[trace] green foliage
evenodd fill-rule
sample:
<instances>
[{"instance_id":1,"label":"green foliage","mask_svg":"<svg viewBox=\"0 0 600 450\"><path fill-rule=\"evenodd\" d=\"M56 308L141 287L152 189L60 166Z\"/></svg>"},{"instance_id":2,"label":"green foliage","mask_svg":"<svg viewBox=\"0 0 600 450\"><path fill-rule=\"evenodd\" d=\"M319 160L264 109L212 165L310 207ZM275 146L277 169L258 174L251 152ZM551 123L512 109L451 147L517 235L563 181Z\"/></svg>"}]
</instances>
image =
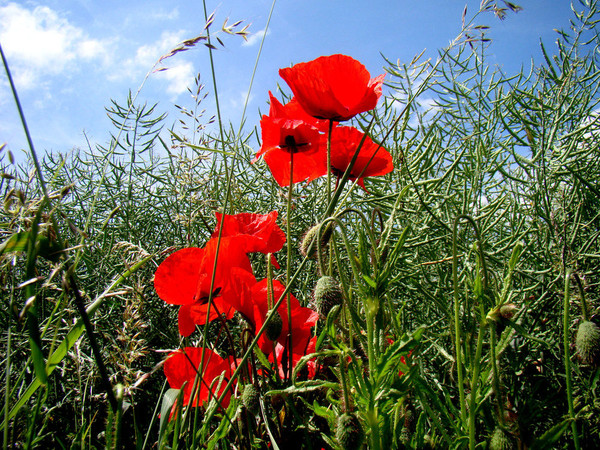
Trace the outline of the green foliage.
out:
<instances>
[{"instance_id":1,"label":"green foliage","mask_svg":"<svg viewBox=\"0 0 600 450\"><path fill-rule=\"evenodd\" d=\"M114 99L107 111L115 129L108 145L43 156L33 178L30 164L17 166L1 158L3 207L0 213L0 283L2 343L7 352L1 370L5 395L2 429L5 446L167 448L219 447L272 448L359 448L363 441L371 448L472 448L489 443L489 448L591 446L600 439L597 354L600 257L598 114L600 67L597 1L575 3L571 29L559 32L556 50L543 45L545 58L528 72L509 76L487 64L488 28L477 25L482 13L503 16L520 8L512 3L485 1L476 15L464 18L465 28L435 62L417 59L405 64L386 61L390 93L378 110L355 121L393 154L396 170L384 178L367 180L368 193L354 186L337 189L329 211L323 179L294 187L290 217L283 213L288 192L273 183L263 163L250 164L258 146L255 131L246 133L218 122L218 132L210 133L203 118L203 88L197 76L190 107L178 106L183 116L169 131L156 105L137 104L131 92L122 104ZM155 295L152 279L156 266L174 249L204 244L215 227L215 212L265 212L275 209L290 227L288 238L301 246L287 248L292 292L305 305L313 300L323 316L318 323L316 349L301 359L293 375L282 376L260 349L248 350L249 341L223 343L220 325L209 326L204 341L248 359L236 372L244 392L233 390L227 408L213 398L203 407L185 408L182 389L167 389L161 367L165 351L183 345L175 327L176 312ZM200 41L213 50L209 35L180 47L182 52ZM580 289L569 297L571 270ZM237 318L230 322L231 332L245 329ZM256 260L252 265L264 276L265 262ZM315 378L306 377L314 361ZM222 378L215 382L224 386L233 381Z\"/></svg>"}]
</instances>

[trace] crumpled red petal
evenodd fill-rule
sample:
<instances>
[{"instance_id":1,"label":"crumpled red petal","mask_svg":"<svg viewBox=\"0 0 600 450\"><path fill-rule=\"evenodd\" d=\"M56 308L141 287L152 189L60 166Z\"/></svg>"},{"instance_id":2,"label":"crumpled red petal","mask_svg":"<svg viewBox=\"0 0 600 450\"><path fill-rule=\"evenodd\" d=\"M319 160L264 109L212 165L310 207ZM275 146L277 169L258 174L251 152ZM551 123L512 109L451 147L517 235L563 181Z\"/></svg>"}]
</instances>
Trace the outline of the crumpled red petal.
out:
<instances>
[{"instance_id":1,"label":"crumpled red petal","mask_svg":"<svg viewBox=\"0 0 600 450\"><path fill-rule=\"evenodd\" d=\"M278 70L280 75L290 87L295 97L302 107L309 115L321 119L328 119L336 121L345 121L358 114L375 108L378 101L382 94L382 86L385 74L372 79L369 73L363 64L347 55L336 54L328 56L323 56L311 61L297 64L289 68L285 68Z\"/></svg>"}]
</instances>

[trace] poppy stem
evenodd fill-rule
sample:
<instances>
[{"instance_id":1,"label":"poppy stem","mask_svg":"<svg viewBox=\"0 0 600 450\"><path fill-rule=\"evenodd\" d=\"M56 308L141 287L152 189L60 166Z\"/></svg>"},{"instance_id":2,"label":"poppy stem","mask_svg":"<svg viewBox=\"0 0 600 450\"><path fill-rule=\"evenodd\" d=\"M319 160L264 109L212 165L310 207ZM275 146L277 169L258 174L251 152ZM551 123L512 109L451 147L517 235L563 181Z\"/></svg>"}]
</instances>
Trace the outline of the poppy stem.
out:
<instances>
[{"instance_id":1,"label":"poppy stem","mask_svg":"<svg viewBox=\"0 0 600 450\"><path fill-rule=\"evenodd\" d=\"M289 285L291 277L291 253L292 249L291 238L291 219L293 184L294 157L295 149L290 152L290 182L288 192L286 219L287 250L286 259L286 285ZM293 364L292 351L292 328L291 305L291 294L289 290L286 298L287 308L288 330L288 368L287 377L291 381Z\"/></svg>"},{"instance_id":2,"label":"poppy stem","mask_svg":"<svg viewBox=\"0 0 600 450\"><path fill-rule=\"evenodd\" d=\"M332 138L333 120L330 118L329 123L327 143L327 204L329 204L331 200L331 142Z\"/></svg>"}]
</instances>

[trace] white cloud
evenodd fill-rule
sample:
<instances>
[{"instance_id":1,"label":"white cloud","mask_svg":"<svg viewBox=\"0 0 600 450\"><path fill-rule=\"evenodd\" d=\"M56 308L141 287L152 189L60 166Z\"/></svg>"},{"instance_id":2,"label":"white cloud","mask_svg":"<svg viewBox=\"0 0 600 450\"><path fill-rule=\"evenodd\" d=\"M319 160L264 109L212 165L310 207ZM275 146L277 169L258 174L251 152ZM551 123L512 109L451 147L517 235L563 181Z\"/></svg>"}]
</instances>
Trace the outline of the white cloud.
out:
<instances>
[{"instance_id":1,"label":"white cloud","mask_svg":"<svg viewBox=\"0 0 600 450\"><path fill-rule=\"evenodd\" d=\"M163 32L159 38L153 43L138 47L134 57L126 59L120 64L119 70L112 73L109 77L111 80L115 80L125 78L131 80L138 80L154 66L161 56L165 55L183 41L183 31L175 32ZM169 67L168 65L171 60L167 58L162 67Z\"/></svg>"},{"instance_id":2,"label":"white cloud","mask_svg":"<svg viewBox=\"0 0 600 450\"><path fill-rule=\"evenodd\" d=\"M171 21L179 18L179 9L176 7L169 11L162 9L153 10L146 16L155 20L160 21Z\"/></svg>"},{"instance_id":3,"label":"white cloud","mask_svg":"<svg viewBox=\"0 0 600 450\"><path fill-rule=\"evenodd\" d=\"M195 76L193 64L190 62L182 62L158 73L157 76L166 79L168 83L167 92L174 97L176 97L186 91L187 87L192 85Z\"/></svg>"},{"instance_id":4,"label":"white cloud","mask_svg":"<svg viewBox=\"0 0 600 450\"><path fill-rule=\"evenodd\" d=\"M90 38L84 30L75 26L47 6L38 6L32 9L28 9L16 3L11 2L0 8L0 38L9 63L13 69L15 80L19 87L25 89L34 87L40 80L49 75L59 75L72 68L74 63L83 58L88 61L102 58L104 63L108 63L108 53L105 42Z\"/></svg>"},{"instance_id":5,"label":"white cloud","mask_svg":"<svg viewBox=\"0 0 600 450\"><path fill-rule=\"evenodd\" d=\"M261 30L260 30L255 33L249 35L247 39L242 44L242 46L252 46L260 42L265 35L265 30L263 29ZM271 31L267 31L267 35L269 35Z\"/></svg>"}]
</instances>

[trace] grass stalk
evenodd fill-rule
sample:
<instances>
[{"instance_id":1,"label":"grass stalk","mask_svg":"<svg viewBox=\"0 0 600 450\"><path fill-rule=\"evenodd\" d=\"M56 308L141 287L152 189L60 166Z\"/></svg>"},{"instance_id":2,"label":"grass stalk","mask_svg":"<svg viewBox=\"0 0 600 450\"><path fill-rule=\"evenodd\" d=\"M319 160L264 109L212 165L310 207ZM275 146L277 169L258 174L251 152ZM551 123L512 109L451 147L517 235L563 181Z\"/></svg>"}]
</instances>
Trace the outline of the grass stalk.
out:
<instances>
[{"instance_id":1,"label":"grass stalk","mask_svg":"<svg viewBox=\"0 0 600 450\"><path fill-rule=\"evenodd\" d=\"M570 287L572 271L571 269L567 269L565 274L563 312L563 338L564 360L566 384L568 408L569 416L572 420L571 425L571 429L573 437L573 443L576 450L580 450L579 436L577 428L576 417L574 408L571 364L570 347L570 334L569 330L570 326L570 316L569 312L570 306Z\"/></svg>"}]
</instances>

